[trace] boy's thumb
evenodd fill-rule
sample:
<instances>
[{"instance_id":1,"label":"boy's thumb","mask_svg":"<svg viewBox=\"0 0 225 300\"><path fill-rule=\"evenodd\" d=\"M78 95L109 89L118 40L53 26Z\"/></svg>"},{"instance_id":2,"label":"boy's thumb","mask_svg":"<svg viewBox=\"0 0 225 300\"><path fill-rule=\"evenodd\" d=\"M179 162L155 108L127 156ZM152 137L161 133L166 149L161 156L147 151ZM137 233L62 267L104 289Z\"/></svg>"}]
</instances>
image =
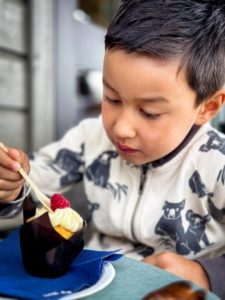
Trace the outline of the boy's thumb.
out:
<instances>
[{"instance_id":1,"label":"boy's thumb","mask_svg":"<svg viewBox=\"0 0 225 300\"><path fill-rule=\"evenodd\" d=\"M8 155L15 161L12 165L12 169L16 171L18 171L21 167L22 159L22 155L20 151L20 150L13 148L8 148Z\"/></svg>"},{"instance_id":2,"label":"boy's thumb","mask_svg":"<svg viewBox=\"0 0 225 300\"><path fill-rule=\"evenodd\" d=\"M20 150L13 148L8 148L8 155L14 160L20 162L21 160L22 155L21 154Z\"/></svg>"}]
</instances>

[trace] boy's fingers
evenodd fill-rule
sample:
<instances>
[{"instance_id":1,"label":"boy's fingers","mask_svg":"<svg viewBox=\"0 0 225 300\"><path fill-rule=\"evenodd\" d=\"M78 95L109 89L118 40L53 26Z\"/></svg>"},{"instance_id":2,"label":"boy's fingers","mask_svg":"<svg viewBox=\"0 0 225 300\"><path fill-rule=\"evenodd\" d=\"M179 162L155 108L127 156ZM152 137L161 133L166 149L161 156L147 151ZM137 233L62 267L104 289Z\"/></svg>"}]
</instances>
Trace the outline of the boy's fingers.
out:
<instances>
[{"instance_id":1,"label":"boy's fingers","mask_svg":"<svg viewBox=\"0 0 225 300\"><path fill-rule=\"evenodd\" d=\"M21 151L13 148L9 148L5 149L0 148L0 203L6 203L10 202L15 199L19 194L21 190L24 183L23 179L18 171L21 168L22 164L26 166L26 171L29 170L29 163L27 158L25 154Z\"/></svg>"},{"instance_id":2,"label":"boy's fingers","mask_svg":"<svg viewBox=\"0 0 225 300\"><path fill-rule=\"evenodd\" d=\"M20 166L20 163L19 163L10 157L8 153L7 153L2 149L0 149L0 165L4 167L9 170L14 171L14 172L18 170Z\"/></svg>"},{"instance_id":3,"label":"boy's fingers","mask_svg":"<svg viewBox=\"0 0 225 300\"><path fill-rule=\"evenodd\" d=\"M13 191L22 187L23 185L23 180L15 181L10 181L2 179L0 179L0 190L5 191Z\"/></svg>"},{"instance_id":4,"label":"boy's fingers","mask_svg":"<svg viewBox=\"0 0 225 300\"><path fill-rule=\"evenodd\" d=\"M157 254L149 256L148 256L143 259L143 262L156 266L163 269L167 269L171 264L172 262L172 266L174 262L176 262L179 257L177 254L169 252L162 252Z\"/></svg>"},{"instance_id":5,"label":"boy's fingers","mask_svg":"<svg viewBox=\"0 0 225 300\"><path fill-rule=\"evenodd\" d=\"M21 180L21 176L20 173L13 171L11 171L0 165L0 179L12 181L19 181Z\"/></svg>"},{"instance_id":6,"label":"boy's fingers","mask_svg":"<svg viewBox=\"0 0 225 300\"><path fill-rule=\"evenodd\" d=\"M14 162L12 166L13 170L17 171L21 166L22 158L22 154L20 150L13 148L8 148L8 152L7 153L8 155Z\"/></svg>"},{"instance_id":7,"label":"boy's fingers","mask_svg":"<svg viewBox=\"0 0 225 300\"><path fill-rule=\"evenodd\" d=\"M12 193L12 191L1 191L0 189L0 203L8 203L17 198L17 197L21 191L21 188L16 190Z\"/></svg>"},{"instance_id":8,"label":"boy's fingers","mask_svg":"<svg viewBox=\"0 0 225 300\"><path fill-rule=\"evenodd\" d=\"M1 203L5 203L9 202L7 201L8 197L10 197L12 193L11 191L4 191L0 190L0 205Z\"/></svg>"},{"instance_id":9,"label":"boy's fingers","mask_svg":"<svg viewBox=\"0 0 225 300\"><path fill-rule=\"evenodd\" d=\"M29 172L29 160L26 154L22 151L18 149L12 148L8 148L8 155L16 161L17 163L13 166L14 170L18 171L18 170L21 166L25 171ZM19 163L19 165L16 164Z\"/></svg>"},{"instance_id":10,"label":"boy's fingers","mask_svg":"<svg viewBox=\"0 0 225 300\"><path fill-rule=\"evenodd\" d=\"M156 266L160 266L158 264L158 260L156 256L150 255L152 256L149 256L145 257L142 261L149 264Z\"/></svg>"},{"instance_id":11,"label":"boy's fingers","mask_svg":"<svg viewBox=\"0 0 225 300\"><path fill-rule=\"evenodd\" d=\"M17 161L20 161L21 159L21 154L20 150L13 148L8 148L7 151L8 155L13 159Z\"/></svg>"}]
</instances>

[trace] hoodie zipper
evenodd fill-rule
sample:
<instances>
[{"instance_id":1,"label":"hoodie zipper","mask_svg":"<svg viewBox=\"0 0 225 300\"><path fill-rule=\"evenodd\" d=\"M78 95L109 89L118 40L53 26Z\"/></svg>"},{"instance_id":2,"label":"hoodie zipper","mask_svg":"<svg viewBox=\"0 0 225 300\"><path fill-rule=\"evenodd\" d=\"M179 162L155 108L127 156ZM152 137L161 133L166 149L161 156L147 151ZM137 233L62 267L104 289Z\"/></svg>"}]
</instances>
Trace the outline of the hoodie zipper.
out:
<instances>
[{"instance_id":1,"label":"hoodie zipper","mask_svg":"<svg viewBox=\"0 0 225 300\"><path fill-rule=\"evenodd\" d=\"M141 196L142 196L143 192L147 177L147 172L149 168L149 164L146 164L142 166L142 170L140 182L138 196L132 218L131 223L131 231L133 240L137 241L136 236L135 238L134 227L134 221L136 213L137 208L139 204Z\"/></svg>"}]
</instances>

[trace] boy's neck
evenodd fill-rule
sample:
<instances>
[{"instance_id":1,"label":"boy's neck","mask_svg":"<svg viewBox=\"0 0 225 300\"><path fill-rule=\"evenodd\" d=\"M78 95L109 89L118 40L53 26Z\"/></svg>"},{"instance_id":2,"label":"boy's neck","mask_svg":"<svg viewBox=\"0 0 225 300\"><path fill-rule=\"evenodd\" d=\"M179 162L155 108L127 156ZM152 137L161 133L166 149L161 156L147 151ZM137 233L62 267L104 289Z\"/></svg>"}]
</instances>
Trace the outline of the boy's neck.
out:
<instances>
[{"instance_id":1,"label":"boy's neck","mask_svg":"<svg viewBox=\"0 0 225 300\"><path fill-rule=\"evenodd\" d=\"M199 129L202 126L196 125L194 124L188 133L185 138L180 145L171 152L165 156L151 163L153 167L158 167L164 164L169 161L173 158L186 146L196 133Z\"/></svg>"}]
</instances>

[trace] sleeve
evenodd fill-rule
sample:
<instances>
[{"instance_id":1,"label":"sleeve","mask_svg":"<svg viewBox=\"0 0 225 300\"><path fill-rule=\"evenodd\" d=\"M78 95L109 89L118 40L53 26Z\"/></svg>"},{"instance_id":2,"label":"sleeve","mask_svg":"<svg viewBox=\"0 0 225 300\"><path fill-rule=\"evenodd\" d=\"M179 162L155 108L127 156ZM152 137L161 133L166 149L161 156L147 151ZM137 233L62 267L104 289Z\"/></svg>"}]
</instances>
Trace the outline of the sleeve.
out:
<instances>
[{"instance_id":1,"label":"sleeve","mask_svg":"<svg viewBox=\"0 0 225 300\"><path fill-rule=\"evenodd\" d=\"M87 134L87 120L82 122L77 126L72 128L64 135L62 139L42 148L37 152L33 153L30 159L30 167L31 165L30 175L36 184L41 190L45 194L50 196L54 193L62 193L70 189L74 184L79 182L83 179L84 165L85 137Z\"/></svg>"},{"instance_id":2,"label":"sleeve","mask_svg":"<svg viewBox=\"0 0 225 300\"><path fill-rule=\"evenodd\" d=\"M14 229L23 222L23 215L22 211L23 205L23 201L30 191L30 188L29 188L25 186L23 190L17 199L9 203L5 204L0 204L0 239L6 237L10 231Z\"/></svg>"},{"instance_id":3,"label":"sleeve","mask_svg":"<svg viewBox=\"0 0 225 300\"><path fill-rule=\"evenodd\" d=\"M204 269L208 276L210 282L211 290L214 293L220 297L220 299L225 299L225 287L223 278L225 278L225 254L222 255L214 258L206 259L196 259L197 263L198 261Z\"/></svg>"},{"instance_id":4,"label":"sleeve","mask_svg":"<svg viewBox=\"0 0 225 300\"><path fill-rule=\"evenodd\" d=\"M22 207L23 201L25 198L29 193L31 189L25 186L24 187L20 195L19 194L19 198L9 203L5 204L0 204L0 218L3 219L8 218L12 218L18 214L21 211Z\"/></svg>"}]
</instances>

